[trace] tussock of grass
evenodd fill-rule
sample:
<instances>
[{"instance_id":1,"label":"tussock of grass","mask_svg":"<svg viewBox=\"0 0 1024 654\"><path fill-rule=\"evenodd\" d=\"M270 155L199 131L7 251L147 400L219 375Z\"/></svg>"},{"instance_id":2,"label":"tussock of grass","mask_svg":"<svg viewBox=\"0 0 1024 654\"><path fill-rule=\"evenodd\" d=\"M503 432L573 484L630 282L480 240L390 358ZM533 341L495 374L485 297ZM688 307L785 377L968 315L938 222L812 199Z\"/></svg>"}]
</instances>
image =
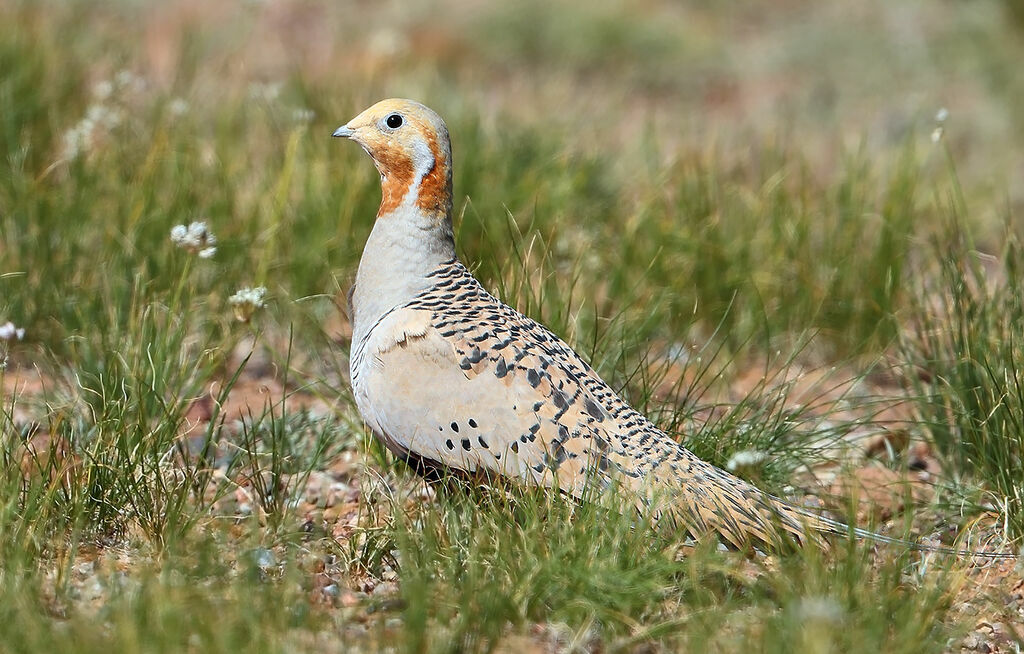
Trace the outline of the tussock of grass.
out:
<instances>
[{"instance_id":1,"label":"tussock of grass","mask_svg":"<svg viewBox=\"0 0 1024 654\"><path fill-rule=\"evenodd\" d=\"M1020 474L1024 461L1024 323L1024 288L1021 284L1021 246L1015 235L1009 233L1001 253L994 258L975 251L958 228L950 242L933 247L939 267L939 291L923 290L917 306L915 331L906 340L904 349L912 367L909 372L917 395L917 408L930 439L934 443L950 480L956 483L958 495L968 495L975 504L994 508L1006 516L1009 533L1017 539L1024 535L1024 477ZM985 483L981 493L971 490L976 480Z\"/></svg>"}]
</instances>

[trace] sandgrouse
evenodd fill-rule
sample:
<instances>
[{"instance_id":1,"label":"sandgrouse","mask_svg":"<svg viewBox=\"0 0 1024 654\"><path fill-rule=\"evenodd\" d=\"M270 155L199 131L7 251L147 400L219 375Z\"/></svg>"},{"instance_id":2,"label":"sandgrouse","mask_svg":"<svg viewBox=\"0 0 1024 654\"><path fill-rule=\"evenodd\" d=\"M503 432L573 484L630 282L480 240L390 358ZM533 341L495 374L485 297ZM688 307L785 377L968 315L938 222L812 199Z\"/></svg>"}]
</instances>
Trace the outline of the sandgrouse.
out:
<instances>
[{"instance_id":1,"label":"sandgrouse","mask_svg":"<svg viewBox=\"0 0 1024 654\"><path fill-rule=\"evenodd\" d=\"M349 296L353 333L350 358L351 383L361 417L390 450L422 473L439 469L506 478L582 496L586 489L619 485L660 516L668 516L695 535L714 531L737 546L760 542L774 546L786 532L803 542L818 532L846 533L847 527L766 494L738 478L698 458L621 399L578 354L548 329L489 294L456 257L452 220L452 160L447 126L435 112L413 100L391 99L378 102L332 134L354 140L371 156L381 176L382 200Z\"/></svg>"}]
</instances>

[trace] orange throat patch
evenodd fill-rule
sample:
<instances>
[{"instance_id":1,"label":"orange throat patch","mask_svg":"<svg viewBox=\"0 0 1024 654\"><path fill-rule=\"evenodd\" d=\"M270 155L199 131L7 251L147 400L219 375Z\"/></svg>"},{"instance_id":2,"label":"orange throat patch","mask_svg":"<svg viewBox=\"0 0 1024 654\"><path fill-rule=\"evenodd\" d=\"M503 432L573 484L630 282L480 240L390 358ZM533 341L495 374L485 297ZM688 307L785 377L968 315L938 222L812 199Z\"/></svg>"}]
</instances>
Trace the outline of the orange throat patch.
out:
<instances>
[{"instance_id":1,"label":"orange throat patch","mask_svg":"<svg viewBox=\"0 0 1024 654\"><path fill-rule=\"evenodd\" d=\"M397 148L383 148L375 152L374 163L382 175L382 198L380 208L377 215L381 217L392 213L406 200L415 183L415 171L412 157L405 150ZM441 149L435 137L427 131L427 142L433 156L434 164L424 175L415 191L417 197L411 198L414 204L423 214L441 217L446 216L451 206L450 166L447 155Z\"/></svg>"},{"instance_id":2,"label":"orange throat patch","mask_svg":"<svg viewBox=\"0 0 1024 654\"><path fill-rule=\"evenodd\" d=\"M434 165L421 181L418 196L416 203L419 209L425 213L446 215L451 205L451 196L450 178L448 157L442 152L437 140L433 134L428 134L428 144L434 159Z\"/></svg>"},{"instance_id":3,"label":"orange throat patch","mask_svg":"<svg viewBox=\"0 0 1024 654\"><path fill-rule=\"evenodd\" d=\"M380 208L377 215L381 217L394 211L402 202L412 187L414 176L412 160L403 152L393 151L385 151L379 158L375 158L375 163L382 176L382 198Z\"/></svg>"}]
</instances>

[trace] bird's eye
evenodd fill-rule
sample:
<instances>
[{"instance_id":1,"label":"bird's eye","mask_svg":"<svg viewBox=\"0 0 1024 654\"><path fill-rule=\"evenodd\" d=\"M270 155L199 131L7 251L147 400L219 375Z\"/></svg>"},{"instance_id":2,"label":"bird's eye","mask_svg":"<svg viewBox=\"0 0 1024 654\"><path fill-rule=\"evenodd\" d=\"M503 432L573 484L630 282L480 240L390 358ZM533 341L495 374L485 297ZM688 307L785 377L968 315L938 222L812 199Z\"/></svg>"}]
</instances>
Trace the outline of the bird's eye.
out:
<instances>
[{"instance_id":1,"label":"bird's eye","mask_svg":"<svg viewBox=\"0 0 1024 654\"><path fill-rule=\"evenodd\" d=\"M388 127L392 129L396 129L403 124L403 117L399 114L395 113L390 115L386 118L385 122Z\"/></svg>"}]
</instances>

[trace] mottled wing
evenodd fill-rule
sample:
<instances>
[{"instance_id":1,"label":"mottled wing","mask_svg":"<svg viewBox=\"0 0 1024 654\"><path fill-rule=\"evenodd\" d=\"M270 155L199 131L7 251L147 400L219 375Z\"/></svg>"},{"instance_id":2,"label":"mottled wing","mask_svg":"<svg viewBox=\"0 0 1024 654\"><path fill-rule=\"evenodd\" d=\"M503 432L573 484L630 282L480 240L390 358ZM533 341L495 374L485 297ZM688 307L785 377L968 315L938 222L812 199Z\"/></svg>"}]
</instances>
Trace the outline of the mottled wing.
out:
<instances>
[{"instance_id":1,"label":"mottled wing","mask_svg":"<svg viewBox=\"0 0 1024 654\"><path fill-rule=\"evenodd\" d=\"M552 365L521 358L518 363L504 360L501 350L490 350L495 343L475 342L467 355L460 354L463 339L438 328L436 315L424 310L406 308L392 313L388 320L404 336L394 339L368 338L367 355L373 358L362 370L356 398L368 423L395 451L405 451L459 470L490 473L547 486L556 486L579 497L595 475L606 485L612 471L638 478L635 461L627 453L613 451L614 436L603 423L609 418L585 394L578 382ZM537 369L520 366L536 363ZM372 404L360 395L374 398Z\"/></svg>"},{"instance_id":2,"label":"mottled wing","mask_svg":"<svg viewBox=\"0 0 1024 654\"><path fill-rule=\"evenodd\" d=\"M373 359L359 384L374 401L357 400L370 425L397 451L407 451L461 471L483 471L563 490L579 498L592 483L603 487L614 481L637 493L638 503L665 500L657 505L693 532L716 531L738 546L751 538L769 542L777 540L777 525L803 538L808 515L765 496L761 491L697 458L620 399L570 347L541 325L511 309L486 292L461 264L454 262L435 273L436 285L405 307L388 314L366 343Z\"/></svg>"}]
</instances>

